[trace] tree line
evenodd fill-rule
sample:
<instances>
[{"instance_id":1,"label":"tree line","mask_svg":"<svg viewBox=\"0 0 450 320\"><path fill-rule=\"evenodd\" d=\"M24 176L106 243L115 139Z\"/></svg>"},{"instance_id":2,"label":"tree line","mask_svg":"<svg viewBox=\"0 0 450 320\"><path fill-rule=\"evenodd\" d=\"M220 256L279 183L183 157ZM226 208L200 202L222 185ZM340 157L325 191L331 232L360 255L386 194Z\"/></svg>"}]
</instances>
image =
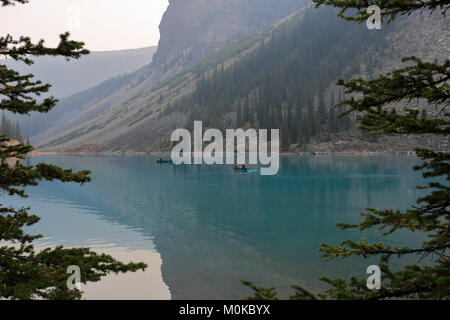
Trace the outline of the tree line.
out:
<instances>
[{"instance_id":1,"label":"tree line","mask_svg":"<svg viewBox=\"0 0 450 320\"><path fill-rule=\"evenodd\" d=\"M2 118L0 124L0 135L5 135L11 139L16 140L21 143L25 143L24 142L22 134L19 123L17 120L15 124L12 121L6 117L4 113L3 112ZM27 143L29 146L29 141L27 138Z\"/></svg>"},{"instance_id":2,"label":"tree line","mask_svg":"<svg viewBox=\"0 0 450 320\"><path fill-rule=\"evenodd\" d=\"M376 33L370 33L364 27L345 22L336 18L334 9L307 9L302 17L286 23L273 31L268 41L263 39L255 51L226 68L222 64L211 72L200 75L195 92L170 105L165 112L169 113L175 110L181 110L190 114L187 127L192 129L193 120L202 120L206 126L222 129L241 127L281 129L281 144L284 149L293 144L305 145L312 138L324 133L332 133L348 130L354 126L351 117L336 118L344 110L331 108L335 101L343 100L344 95L342 90L325 90L340 76L348 77L361 72L361 57L368 48L376 51L385 46L385 35L391 28L387 28Z\"/></svg>"}]
</instances>

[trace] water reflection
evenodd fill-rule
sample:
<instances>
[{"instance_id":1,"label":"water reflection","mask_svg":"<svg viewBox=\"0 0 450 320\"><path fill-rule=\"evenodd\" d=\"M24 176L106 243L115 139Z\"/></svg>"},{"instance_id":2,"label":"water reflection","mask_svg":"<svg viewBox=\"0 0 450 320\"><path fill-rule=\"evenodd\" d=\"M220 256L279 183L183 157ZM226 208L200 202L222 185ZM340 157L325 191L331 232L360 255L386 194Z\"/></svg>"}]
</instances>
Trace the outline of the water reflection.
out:
<instances>
[{"instance_id":1,"label":"water reflection","mask_svg":"<svg viewBox=\"0 0 450 320\"><path fill-rule=\"evenodd\" d=\"M44 157L30 161L45 161L77 169L92 169L94 181L82 187L69 184L45 183L38 188L29 189L33 197L45 199L56 213L49 217L47 226L38 225L37 230L45 234L54 234L61 230L58 240L89 243L88 233L103 235L103 242L112 244L112 250L119 247L134 248L134 257L139 260L141 250L157 253L162 261L162 278L175 299L207 299L224 298L237 299L251 293L239 283L241 279L252 280L261 285L276 286L282 295L290 294L289 286L295 283L319 290L324 286L316 280L323 275L348 277L353 274L364 278L366 267L373 262L353 259L325 263L316 250L322 242L337 243L346 238L380 241L380 232L372 231L361 234L352 230L340 231L334 226L339 222L355 222L364 208L381 204L387 208L405 208L413 203L419 192L412 188L421 183L420 175L410 169L418 161L412 157L347 157L282 157L280 173L275 176L260 176L258 170L252 170L248 173L237 173L227 166L177 166L156 164L156 158L148 157ZM409 245L418 244L421 237L407 233L399 233L385 242ZM105 222L103 232L100 226L80 218L75 209L93 208L92 215ZM131 231L141 239L129 241L125 230ZM44 212L31 203L37 213ZM142 282L143 287L148 288L147 282ZM80 225L75 227L74 221L79 221Z\"/></svg>"}]
</instances>

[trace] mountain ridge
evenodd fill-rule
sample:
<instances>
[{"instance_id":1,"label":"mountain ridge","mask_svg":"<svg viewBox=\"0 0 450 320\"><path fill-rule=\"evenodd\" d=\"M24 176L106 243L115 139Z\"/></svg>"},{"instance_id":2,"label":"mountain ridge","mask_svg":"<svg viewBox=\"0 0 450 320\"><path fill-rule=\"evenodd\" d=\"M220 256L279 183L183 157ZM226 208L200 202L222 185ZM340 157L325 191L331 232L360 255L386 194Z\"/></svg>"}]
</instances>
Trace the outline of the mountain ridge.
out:
<instances>
[{"instance_id":1,"label":"mountain ridge","mask_svg":"<svg viewBox=\"0 0 450 320\"><path fill-rule=\"evenodd\" d=\"M142 107L147 103L155 103L155 101L164 96L161 107L156 112L154 108L148 110L148 115L152 115L164 109L170 99L167 97L175 92L181 95L190 93L195 88L191 85L195 78L196 73L211 69L215 66L216 60L222 61L221 53L230 49L226 47L214 53L206 58L206 66L204 67L201 62L198 63L177 75L168 78L162 85L158 85L152 88L132 99L123 105L118 103L113 113L119 115L125 112L129 104L137 99L142 98L137 107ZM234 54L243 54L252 48L258 41L259 37L269 35L268 30L281 23L286 19L300 13L305 8L302 8L276 22L271 26L246 39L237 42L234 46L238 47L226 55L231 55L231 60L235 59ZM72 135L83 127L89 132L88 126L96 127L104 125L92 124L97 121L102 122L101 117L91 120L90 124L75 128L68 133L45 142L39 144L39 147L45 149L55 141L65 141ZM170 117L178 119L174 122L176 127L184 124L185 116L174 115ZM154 123L155 127L153 131L162 130L165 124L165 120L160 123ZM120 134L119 131L124 128L118 123L113 129L116 135ZM98 145L93 149L105 151L104 147ZM92 149L93 144L88 143L86 148ZM146 121L143 117L137 122ZM68 151L78 150L78 147ZM226 65L232 62L225 61ZM208 62L208 59L212 59L212 62ZM144 99L149 96L148 100ZM95 109L96 105L91 108ZM181 76L182 80L179 79Z\"/></svg>"},{"instance_id":2,"label":"mountain ridge","mask_svg":"<svg viewBox=\"0 0 450 320\"><path fill-rule=\"evenodd\" d=\"M10 59L6 60L0 60L0 63L23 74L34 74L35 78L52 85L48 95L52 95L61 99L92 88L102 82L125 73L130 73L135 71L152 62L152 58L157 49L156 45L142 48L121 50L105 51L93 51L88 55L84 56L79 59L67 61L64 57L33 57L34 63L31 67L24 64Z\"/></svg>"},{"instance_id":3,"label":"mountain ridge","mask_svg":"<svg viewBox=\"0 0 450 320\"><path fill-rule=\"evenodd\" d=\"M172 130L178 127L185 127L189 125L189 111L183 110L169 110L174 105L189 102L186 98L195 91L198 86L198 82L202 75L208 78L223 65L225 69L229 67L253 51L243 53L262 40L257 37L263 37L265 43L269 38L274 28L269 28L223 49L211 55L196 65L156 87L138 95L123 105L117 105L107 112L87 123L57 137L41 146L45 149L61 152L97 152L106 153L141 152L154 152L170 149L170 142L168 136ZM373 68L374 65L400 60L400 56L387 56L394 46L398 44L405 46L406 41L402 41L401 37L406 38L412 43L409 54L413 54L425 42L419 36L427 34L427 42L431 41L429 53L438 50L445 52L450 49L445 47L450 43L448 39L440 40L434 39L432 29L442 27L438 21L432 25L421 24L420 18L411 17L406 19L402 28L397 29L393 34L395 41L389 40L384 48L380 49L383 55L376 54L370 59L361 53L354 67L366 69L370 67L373 72L382 72L383 68ZM361 149L380 150L380 145L372 142L364 143L364 137L358 136L355 132L349 131L351 138L349 143L337 143L335 148L333 144L327 144L331 147L342 151L341 145L348 149ZM395 149L398 144L398 149L411 150L410 144L399 143L395 139L386 144L386 149ZM236 122L236 104L230 106L231 110L223 115L224 119L231 119ZM308 99L313 99L310 109L315 113L318 107L318 97L315 93ZM311 136L310 142L323 145L324 140L314 141L315 137ZM294 18L301 15L299 10L289 21L296 23ZM318 48L329 45L323 41L317 44ZM327 64L323 64L320 73L326 71ZM311 24L303 27L311 29L318 26ZM332 86L333 81L329 84L322 84L326 87ZM359 75L360 71L355 71L350 74ZM325 109L328 115L330 106ZM327 138L334 143L329 134ZM343 65L342 71L349 66ZM310 9L314 15L315 9ZM285 110L285 105L279 110ZM282 93L275 90L275 94ZM341 36L337 33L336 38ZM340 135L347 139L345 135Z\"/></svg>"},{"instance_id":4,"label":"mountain ridge","mask_svg":"<svg viewBox=\"0 0 450 320\"><path fill-rule=\"evenodd\" d=\"M79 118L91 118L96 116L99 112L122 105L148 91L159 83L168 79L191 66L211 53L237 40L278 20L294 10L305 6L309 2L305 0L250 0L232 0L208 1L206 6L204 0L186 1L171 0L168 8L161 22L161 39L153 62L134 73L131 81L104 99L96 101L89 106L90 115L87 114L87 109L83 108L83 114L79 113ZM186 19L185 11L179 8L184 8L189 11L199 11L201 19L211 20L209 13L214 12L216 16L221 16L221 10L228 4L233 4L227 10L240 17L239 23L232 28L241 30L240 34L234 33L229 33L225 17L219 21L213 21L214 28L196 28L195 24ZM32 140L38 142L42 141L63 131L54 129L50 132L43 132ZM264 17L258 24L254 25L255 10L251 10L250 2L259 4L257 12L264 12ZM179 33L190 29L190 42L180 44L175 41ZM184 21L182 29L176 28L166 31L167 26L179 21ZM69 131L73 126L68 122L64 129ZM165 50L169 46L176 42L178 47ZM207 45L203 43L201 39L209 38ZM193 49L200 51L194 55ZM251 26L243 28L246 24ZM175 50L176 54L172 54Z\"/></svg>"}]
</instances>

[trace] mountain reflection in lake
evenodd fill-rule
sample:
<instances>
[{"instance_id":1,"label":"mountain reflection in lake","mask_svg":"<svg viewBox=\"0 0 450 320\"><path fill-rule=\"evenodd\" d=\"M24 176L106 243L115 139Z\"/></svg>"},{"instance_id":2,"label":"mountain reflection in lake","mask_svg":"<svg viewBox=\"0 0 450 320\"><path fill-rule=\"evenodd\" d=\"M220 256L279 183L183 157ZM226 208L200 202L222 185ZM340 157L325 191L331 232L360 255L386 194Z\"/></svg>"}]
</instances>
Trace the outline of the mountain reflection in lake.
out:
<instances>
[{"instance_id":1,"label":"mountain reflection in lake","mask_svg":"<svg viewBox=\"0 0 450 320\"><path fill-rule=\"evenodd\" d=\"M349 259L325 262L317 250L322 242L336 244L347 238L377 241L382 239L380 231L373 230L362 233L353 230L338 230L335 225L339 222L358 222L360 213L365 207L406 208L413 204L419 193L414 187L423 183L420 173L414 173L411 168L419 161L415 157L400 156L282 157L279 175L273 176L260 176L258 171L243 173L234 172L229 166L178 166L157 164L155 157L47 156L27 160L32 163L45 161L68 168L93 170L92 182L82 187L74 184L46 183L27 189L31 198L12 201L15 205L32 206L32 211L44 219L30 229L33 233L43 233L46 238L38 245L88 246L99 252L105 252L125 261L145 261L151 266L146 272L114 276L84 288L86 299L138 298L143 299L239 299L252 293L240 283L241 279L249 280L263 286L276 286L281 296L285 297L291 293L290 284L299 284L316 291L327 287L316 279L323 275L348 278L353 275L366 279L366 268L378 260ZM384 241L389 244L408 245L420 244L421 235L399 232Z\"/></svg>"}]
</instances>

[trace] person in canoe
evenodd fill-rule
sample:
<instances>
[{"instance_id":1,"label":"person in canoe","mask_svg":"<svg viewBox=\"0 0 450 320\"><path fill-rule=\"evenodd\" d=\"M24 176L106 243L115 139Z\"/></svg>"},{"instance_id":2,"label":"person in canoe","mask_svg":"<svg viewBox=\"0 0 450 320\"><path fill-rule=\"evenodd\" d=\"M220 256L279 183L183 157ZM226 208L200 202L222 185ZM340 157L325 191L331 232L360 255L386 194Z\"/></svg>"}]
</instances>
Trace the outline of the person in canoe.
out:
<instances>
[{"instance_id":1,"label":"person in canoe","mask_svg":"<svg viewBox=\"0 0 450 320\"><path fill-rule=\"evenodd\" d=\"M234 170L238 171L247 172L248 170L245 164L241 165L239 165L235 163L234 166Z\"/></svg>"},{"instance_id":2,"label":"person in canoe","mask_svg":"<svg viewBox=\"0 0 450 320\"><path fill-rule=\"evenodd\" d=\"M159 158L161 159L157 160L157 163L161 164L165 164L167 163L171 164L173 163L172 160L164 160L163 158Z\"/></svg>"}]
</instances>

